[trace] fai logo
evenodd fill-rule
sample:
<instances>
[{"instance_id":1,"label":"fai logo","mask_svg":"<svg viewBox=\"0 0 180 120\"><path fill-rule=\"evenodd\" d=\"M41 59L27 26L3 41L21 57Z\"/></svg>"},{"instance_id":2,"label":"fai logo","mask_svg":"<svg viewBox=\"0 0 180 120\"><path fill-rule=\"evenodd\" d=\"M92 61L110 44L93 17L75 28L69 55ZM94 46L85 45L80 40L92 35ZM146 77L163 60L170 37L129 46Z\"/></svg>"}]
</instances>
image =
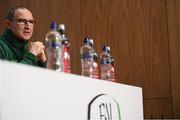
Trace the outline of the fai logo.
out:
<instances>
[{"instance_id":1,"label":"fai logo","mask_svg":"<svg viewBox=\"0 0 180 120\"><path fill-rule=\"evenodd\" d=\"M118 103L115 99L108 95L104 94L101 94L97 96L89 103L88 108L88 120L120 120L121 118L120 113L120 109Z\"/></svg>"}]
</instances>

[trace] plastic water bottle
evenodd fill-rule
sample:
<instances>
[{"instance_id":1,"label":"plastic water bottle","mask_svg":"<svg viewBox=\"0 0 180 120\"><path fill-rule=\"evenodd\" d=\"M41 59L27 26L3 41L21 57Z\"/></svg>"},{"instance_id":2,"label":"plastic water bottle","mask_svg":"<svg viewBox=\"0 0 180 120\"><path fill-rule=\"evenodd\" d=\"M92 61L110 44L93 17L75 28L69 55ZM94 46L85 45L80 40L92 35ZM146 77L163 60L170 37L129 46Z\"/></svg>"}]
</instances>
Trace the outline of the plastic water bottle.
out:
<instances>
[{"instance_id":1,"label":"plastic water bottle","mask_svg":"<svg viewBox=\"0 0 180 120\"><path fill-rule=\"evenodd\" d=\"M82 72L82 76L85 76L93 78L93 47L92 47L93 45L89 38L85 38L84 41L83 46L81 48L81 52L80 50L81 56L81 60Z\"/></svg>"},{"instance_id":2,"label":"plastic water bottle","mask_svg":"<svg viewBox=\"0 0 180 120\"><path fill-rule=\"evenodd\" d=\"M56 22L52 22L50 26L50 30L46 35L46 39L45 37L46 43L46 47L47 63L47 68L50 69L57 71L61 71L62 73L63 69L62 54L62 40L60 35L58 31L57 33L57 26Z\"/></svg>"},{"instance_id":3,"label":"plastic water bottle","mask_svg":"<svg viewBox=\"0 0 180 120\"><path fill-rule=\"evenodd\" d=\"M116 82L115 79L114 64L114 60L111 55L110 52L110 47L108 46L104 46L103 49L103 51L100 56L100 63L101 75L101 79L109 81Z\"/></svg>"},{"instance_id":4,"label":"plastic water bottle","mask_svg":"<svg viewBox=\"0 0 180 120\"><path fill-rule=\"evenodd\" d=\"M62 52L63 66L64 72L69 73L71 73L71 69L70 56L69 47L70 49L70 44L69 40L66 36L65 31L65 25L64 24L60 24L59 27L59 29L58 30L61 36L62 42Z\"/></svg>"}]
</instances>

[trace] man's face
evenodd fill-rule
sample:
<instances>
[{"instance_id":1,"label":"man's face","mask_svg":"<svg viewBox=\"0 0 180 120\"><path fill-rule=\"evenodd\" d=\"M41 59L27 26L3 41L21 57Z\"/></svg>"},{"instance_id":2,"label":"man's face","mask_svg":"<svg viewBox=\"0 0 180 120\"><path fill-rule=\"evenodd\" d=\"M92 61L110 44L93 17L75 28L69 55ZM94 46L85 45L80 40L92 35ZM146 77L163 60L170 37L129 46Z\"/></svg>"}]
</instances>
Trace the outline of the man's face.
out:
<instances>
[{"instance_id":1,"label":"man's face","mask_svg":"<svg viewBox=\"0 0 180 120\"><path fill-rule=\"evenodd\" d=\"M32 36L35 22L31 12L29 10L25 9L17 9L15 12L14 17L12 21L9 21L8 28L19 38L23 40L29 40L31 37Z\"/></svg>"}]
</instances>

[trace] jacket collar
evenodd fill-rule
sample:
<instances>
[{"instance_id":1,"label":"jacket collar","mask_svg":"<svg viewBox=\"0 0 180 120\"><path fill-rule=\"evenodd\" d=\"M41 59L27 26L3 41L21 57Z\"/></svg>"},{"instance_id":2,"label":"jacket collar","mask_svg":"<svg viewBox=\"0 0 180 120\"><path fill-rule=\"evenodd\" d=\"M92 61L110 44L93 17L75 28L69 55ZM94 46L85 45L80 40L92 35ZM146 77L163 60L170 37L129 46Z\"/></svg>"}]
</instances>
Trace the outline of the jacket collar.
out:
<instances>
[{"instance_id":1,"label":"jacket collar","mask_svg":"<svg viewBox=\"0 0 180 120\"><path fill-rule=\"evenodd\" d=\"M23 40L18 38L14 35L10 29L6 29L3 34L3 38L4 36L5 38L11 46L15 47L16 48L23 49L21 48L27 49L28 47L28 41L27 40Z\"/></svg>"}]
</instances>

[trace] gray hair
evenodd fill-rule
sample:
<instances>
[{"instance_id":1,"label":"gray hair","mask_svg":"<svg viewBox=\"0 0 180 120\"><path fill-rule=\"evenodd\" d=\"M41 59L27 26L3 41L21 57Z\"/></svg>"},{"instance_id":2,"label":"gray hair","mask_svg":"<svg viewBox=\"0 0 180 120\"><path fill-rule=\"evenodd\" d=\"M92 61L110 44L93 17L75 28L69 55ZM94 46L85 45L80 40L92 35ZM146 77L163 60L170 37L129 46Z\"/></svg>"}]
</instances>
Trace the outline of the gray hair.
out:
<instances>
[{"instance_id":1,"label":"gray hair","mask_svg":"<svg viewBox=\"0 0 180 120\"><path fill-rule=\"evenodd\" d=\"M7 15L6 19L12 21L14 17L15 11L18 9L28 9L22 6L16 6L11 8L10 8Z\"/></svg>"}]
</instances>

